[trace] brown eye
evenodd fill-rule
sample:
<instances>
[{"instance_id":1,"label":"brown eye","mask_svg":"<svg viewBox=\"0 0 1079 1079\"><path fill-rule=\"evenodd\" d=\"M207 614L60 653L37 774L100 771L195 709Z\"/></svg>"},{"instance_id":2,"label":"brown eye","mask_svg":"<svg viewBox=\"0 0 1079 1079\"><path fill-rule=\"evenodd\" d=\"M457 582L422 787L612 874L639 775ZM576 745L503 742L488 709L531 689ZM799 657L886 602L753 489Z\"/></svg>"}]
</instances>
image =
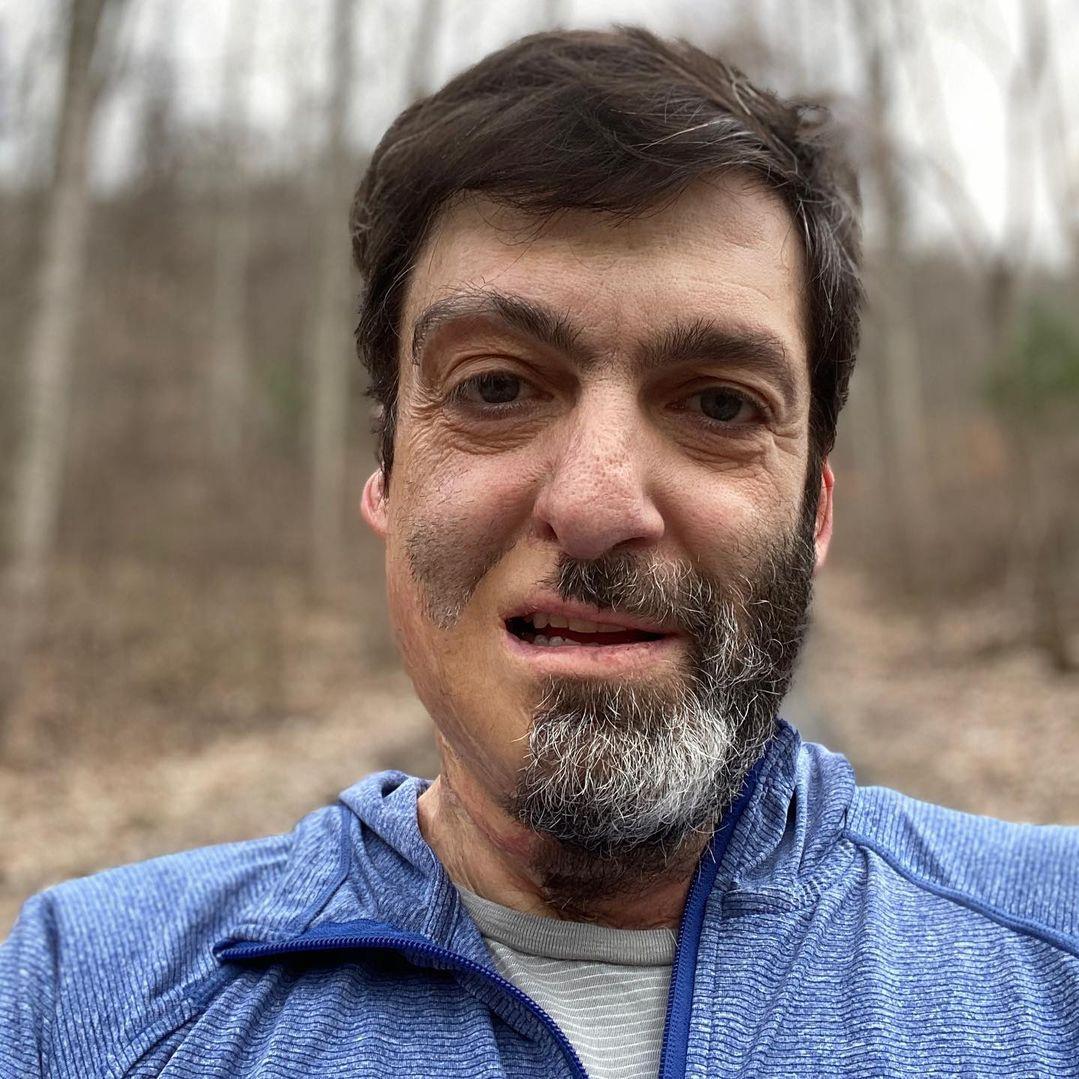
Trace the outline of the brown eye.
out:
<instances>
[{"instance_id":1,"label":"brown eye","mask_svg":"<svg viewBox=\"0 0 1079 1079\"><path fill-rule=\"evenodd\" d=\"M692 395L687 401L698 403L689 407L690 411L698 412L709 420L720 423L748 422L759 410L756 405L744 395L725 387L720 386L709 388Z\"/></svg>"},{"instance_id":2,"label":"brown eye","mask_svg":"<svg viewBox=\"0 0 1079 1079\"><path fill-rule=\"evenodd\" d=\"M503 404L512 402L519 396L521 385L521 380L515 376L506 373L495 372L476 376L465 384L471 384L482 401L487 404Z\"/></svg>"},{"instance_id":3,"label":"brown eye","mask_svg":"<svg viewBox=\"0 0 1079 1079\"><path fill-rule=\"evenodd\" d=\"M489 371L474 375L461 381L449 393L450 402L470 410L476 414L497 417L515 412L535 404L538 394L529 381L508 371Z\"/></svg>"}]
</instances>

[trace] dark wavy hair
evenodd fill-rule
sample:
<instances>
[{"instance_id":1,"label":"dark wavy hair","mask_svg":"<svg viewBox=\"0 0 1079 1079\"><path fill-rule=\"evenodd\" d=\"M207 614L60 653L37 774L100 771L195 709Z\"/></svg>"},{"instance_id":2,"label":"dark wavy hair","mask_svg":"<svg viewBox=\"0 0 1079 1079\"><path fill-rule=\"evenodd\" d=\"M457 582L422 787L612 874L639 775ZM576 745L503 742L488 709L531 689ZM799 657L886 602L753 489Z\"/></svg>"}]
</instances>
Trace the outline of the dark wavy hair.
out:
<instances>
[{"instance_id":1,"label":"dark wavy hair","mask_svg":"<svg viewBox=\"0 0 1079 1079\"><path fill-rule=\"evenodd\" d=\"M375 425L379 461L388 488L393 459L399 379L398 348L402 302L411 270L440 210L455 196L477 192L541 218L577 208L629 217L676 197L696 179L730 170L745 171L782 199L799 229L805 249L808 357L811 386L810 459L807 488L815 506L821 460L831 449L857 351L861 304L859 199L856 179L842 152L826 108L788 100L756 87L736 68L684 41L667 41L636 27L607 31L555 31L528 36L492 54L400 114L383 136L355 195L350 216L353 255L364 282L356 336L358 352L370 375L368 394L377 402Z\"/></svg>"}]
</instances>

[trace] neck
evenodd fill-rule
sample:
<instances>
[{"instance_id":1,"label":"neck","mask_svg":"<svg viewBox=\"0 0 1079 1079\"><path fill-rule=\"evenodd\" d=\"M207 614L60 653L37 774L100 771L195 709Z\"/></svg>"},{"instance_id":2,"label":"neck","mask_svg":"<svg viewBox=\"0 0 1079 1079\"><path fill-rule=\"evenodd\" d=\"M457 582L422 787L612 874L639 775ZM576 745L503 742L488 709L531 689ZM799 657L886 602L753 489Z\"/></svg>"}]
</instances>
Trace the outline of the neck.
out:
<instances>
[{"instance_id":1,"label":"neck","mask_svg":"<svg viewBox=\"0 0 1079 1079\"><path fill-rule=\"evenodd\" d=\"M575 880L569 891L552 883L551 866L564 862L557 841L533 832L516 821L477 786L447 767L418 801L419 829L455 883L492 901L523 912L628 929L677 928L699 857L708 837L697 837L666 862L662 870L633 874L631 866L619 866L616 872L594 859L580 860L582 865L596 865L595 881Z\"/></svg>"}]
</instances>

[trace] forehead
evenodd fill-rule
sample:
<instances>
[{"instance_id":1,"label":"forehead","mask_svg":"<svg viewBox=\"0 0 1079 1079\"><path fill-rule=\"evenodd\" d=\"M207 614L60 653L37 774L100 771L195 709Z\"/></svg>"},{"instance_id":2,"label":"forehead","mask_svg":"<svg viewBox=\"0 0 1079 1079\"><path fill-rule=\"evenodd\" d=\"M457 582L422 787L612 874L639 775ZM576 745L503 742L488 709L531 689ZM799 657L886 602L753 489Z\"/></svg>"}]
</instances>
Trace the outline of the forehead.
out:
<instances>
[{"instance_id":1,"label":"forehead","mask_svg":"<svg viewBox=\"0 0 1079 1079\"><path fill-rule=\"evenodd\" d=\"M585 211L566 211L546 221L478 195L460 199L442 212L417 260L405 297L400 338L407 348L417 320L431 304L469 290L490 289L521 296L564 312L575 325L584 326L590 347L617 355L670 322L684 324L702 319L762 331L779 339L791 359L805 361L804 250L791 216L778 197L744 176L731 175L696 183L672 202L626 219Z\"/></svg>"}]
</instances>

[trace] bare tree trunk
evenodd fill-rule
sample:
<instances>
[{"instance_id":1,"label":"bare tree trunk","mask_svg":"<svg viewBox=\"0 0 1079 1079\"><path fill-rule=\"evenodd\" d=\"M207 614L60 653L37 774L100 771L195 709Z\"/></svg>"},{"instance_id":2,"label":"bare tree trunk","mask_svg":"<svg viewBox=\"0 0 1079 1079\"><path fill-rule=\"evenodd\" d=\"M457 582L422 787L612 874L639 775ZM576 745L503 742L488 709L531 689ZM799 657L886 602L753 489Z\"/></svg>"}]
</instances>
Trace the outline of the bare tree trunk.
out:
<instances>
[{"instance_id":1,"label":"bare tree trunk","mask_svg":"<svg viewBox=\"0 0 1079 1079\"><path fill-rule=\"evenodd\" d=\"M418 20L414 35L408 70L408 101L413 102L427 95L433 86L432 72L436 47L439 39L443 10L443 0L422 0L419 9Z\"/></svg>"},{"instance_id":2,"label":"bare tree trunk","mask_svg":"<svg viewBox=\"0 0 1079 1079\"><path fill-rule=\"evenodd\" d=\"M6 695L16 696L22 663L41 625L48 577L56 544L66 450L71 374L87 251L89 205L88 166L91 125L100 88L92 64L105 9L112 0L71 0L52 180L45 205L35 310L28 333L25 374L24 428L14 482L13 538L9 582L11 597L7 659L12 668Z\"/></svg>"},{"instance_id":3,"label":"bare tree trunk","mask_svg":"<svg viewBox=\"0 0 1079 1079\"><path fill-rule=\"evenodd\" d=\"M1047 100L1042 142L1046 157L1046 176L1054 199L1061 235L1066 239L1068 256L1073 266L1079 261L1079 133L1066 105L1069 99L1061 72L1060 57L1064 50L1059 42L1068 38L1060 33L1058 28L1056 45L1046 44L1042 82ZM1070 12L1073 21L1079 21L1079 10L1072 8Z\"/></svg>"},{"instance_id":4,"label":"bare tree trunk","mask_svg":"<svg viewBox=\"0 0 1079 1079\"><path fill-rule=\"evenodd\" d=\"M889 116L889 101L893 92L892 52L903 47L898 33L887 34L883 22L885 9L856 0L854 10L864 52L867 84L871 174L880 205L883 228L875 302L882 324L878 386L881 393L880 412L884 425L886 477L882 509L889 513L895 567L904 589L913 595L926 592L929 553L934 547L932 500L933 486L921 360L916 330L916 309L907 240L908 220L905 194Z\"/></svg>"},{"instance_id":5,"label":"bare tree trunk","mask_svg":"<svg viewBox=\"0 0 1079 1079\"><path fill-rule=\"evenodd\" d=\"M1030 0L1022 6L1023 56L1012 74L1007 113L1009 145L1006 190L1006 256L1002 256L989 280L987 323L996 329L996 348L1006 348L1024 290L1033 219L1031 162L1036 156L1039 107L1044 103L1050 116L1054 107L1055 80L1051 70L1048 14L1044 0ZM1062 601L1064 554L1062 509L1046 488L1046 472L1050 466L1039 449L1046 444L1047 432L1036 432L1027 426L1030 420L1022 416L1010 425L1018 485L1028 499L1024 519L1026 535L1022 557L1032 614L1032 638L1051 668L1061 674L1075 670ZM1067 223L1062 222L1064 236L1068 235ZM1065 214L1074 208L1062 207Z\"/></svg>"},{"instance_id":6,"label":"bare tree trunk","mask_svg":"<svg viewBox=\"0 0 1079 1079\"><path fill-rule=\"evenodd\" d=\"M347 227L349 164L346 137L346 126L353 71L353 0L334 0L332 27L331 84L326 145L320 176L317 264L310 330L310 357L312 366L311 435L312 497L311 526L312 568L316 585L325 593L340 576L344 565L344 523L349 377L352 350L350 341L349 250Z\"/></svg>"},{"instance_id":7,"label":"bare tree trunk","mask_svg":"<svg viewBox=\"0 0 1079 1079\"><path fill-rule=\"evenodd\" d=\"M794 83L799 93L806 93L814 89L813 54L813 46L810 37L810 28L813 22L813 14L809 9L809 0L794 0L785 5L786 9L785 14L790 42L789 51L790 59L794 68Z\"/></svg>"},{"instance_id":8,"label":"bare tree trunk","mask_svg":"<svg viewBox=\"0 0 1079 1079\"><path fill-rule=\"evenodd\" d=\"M1079 257L1079 142L1074 125L1069 120L1060 62L1064 50L1056 43L1045 42L1042 82L1048 103L1043 139L1047 177L1056 194L1055 200L1061 235L1067 240L1067 249L1073 272ZM1055 579L1050 578L1047 600L1041 607L1044 619L1042 636L1046 653L1055 670L1073 672L1079 667L1079 659L1071 649L1068 621L1064 614L1066 569L1068 554L1065 544L1065 523L1059 509L1052 535L1048 543L1045 563L1053 567ZM1040 28L1044 32L1048 20L1042 6ZM1079 297L1073 287L1073 301L1079 307ZM1070 18L1075 19L1078 13L1072 8Z\"/></svg>"},{"instance_id":9,"label":"bare tree trunk","mask_svg":"<svg viewBox=\"0 0 1079 1079\"><path fill-rule=\"evenodd\" d=\"M1025 583L1031 610L1032 640L1051 669L1062 675L1077 670L1077 662L1071 651L1067 622L1062 601L1063 575L1061 568L1065 562L1064 531L1059 508L1046 482L1047 464L1039 456L1030 434L1020 420L1011 432L1017 478L1026 497L1026 505L1021 516Z\"/></svg>"},{"instance_id":10,"label":"bare tree trunk","mask_svg":"<svg viewBox=\"0 0 1079 1079\"><path fill-rule=\"evenodd\" d=\"M565 26L570 5L569 0L543 0L542 11L541 29L545 30L559 28Z\"/></svg>"},{"instance_id":11,"label":"bare tree trunk","mask_svg":"<svg viewBox=\"0 0 1079 1079\"><path fill-rule=\"evenodd\" d=\"M219 128L218 174L216 180L219 201L216 229L214 268L213 321L207 371L209 442L216 465L234 480L237 476L244 449L248 416L249 376L248 343L246 323L247 293L247 264L250 245L250 220L246 186L246 79L251 51L254 7L245 0L233 0L222 90L222 118Z\"/></svg>"}]
</instances>

